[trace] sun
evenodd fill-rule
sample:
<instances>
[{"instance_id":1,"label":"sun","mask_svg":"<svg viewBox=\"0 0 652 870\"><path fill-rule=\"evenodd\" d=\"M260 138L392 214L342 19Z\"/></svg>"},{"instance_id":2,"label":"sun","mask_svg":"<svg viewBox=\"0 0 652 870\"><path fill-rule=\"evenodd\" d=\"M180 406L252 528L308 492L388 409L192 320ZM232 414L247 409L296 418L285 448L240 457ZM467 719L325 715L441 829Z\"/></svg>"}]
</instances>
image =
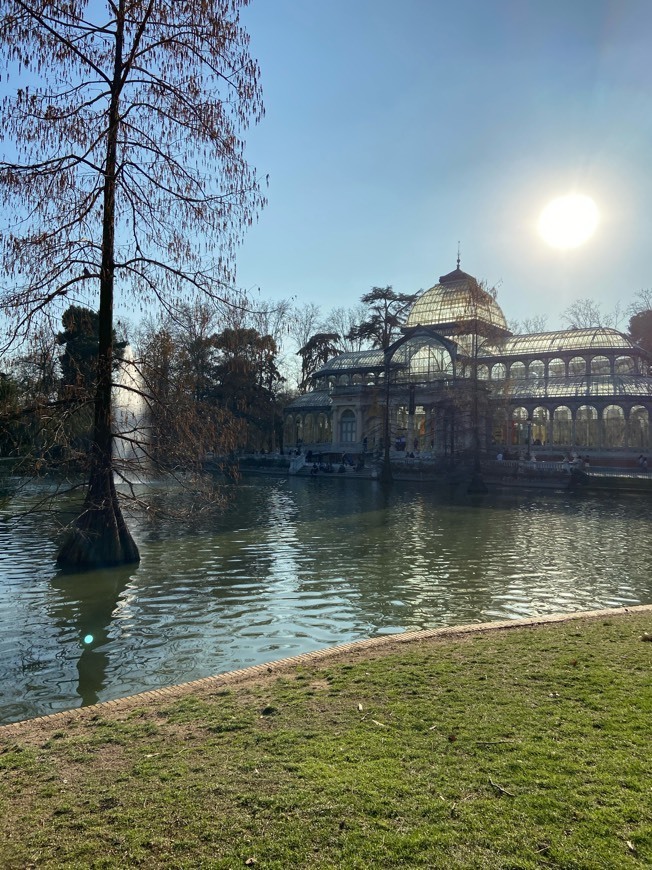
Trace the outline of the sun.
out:
<instances>
[{"instance_id":1,"label":"sun","mask_svg":"<svg viewBox=\"0 0 652 870\"><path fill-rule=\"evenodd\" d=\"M545 242L554 247L565 249L578 247L590 239L597 227L599 220L599 213L596 205L591 197L581 194L570 194L553 199L541 212L538 223L539 233Z\"/></svg>"}]
</instances>

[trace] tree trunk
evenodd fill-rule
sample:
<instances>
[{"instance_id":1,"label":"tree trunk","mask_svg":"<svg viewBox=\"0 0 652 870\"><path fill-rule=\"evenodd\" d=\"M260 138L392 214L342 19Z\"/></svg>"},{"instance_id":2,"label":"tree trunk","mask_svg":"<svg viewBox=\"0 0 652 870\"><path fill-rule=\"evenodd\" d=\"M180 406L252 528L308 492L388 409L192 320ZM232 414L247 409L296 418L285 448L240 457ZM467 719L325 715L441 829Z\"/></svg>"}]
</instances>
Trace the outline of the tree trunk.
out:
<instances>
[{"instance_id":1,"label":"tree trunk","mask_svg":"<svg viewBox=\"0 0 652 870\"><path fill-rule=\"evenodd\" d=\"M115 220L115 196L118 134L120 121L119 108L124 22L124 0L119 5L116 39L112 96L109 113L103 206L102 258L100 280L99 338L97 382L95 398L94 433L88 489L83 511L58 554L57 563L62 568L76 570L139 562L139 551L126 526L119 504L113 478L112 453L113 440L112 425L112 401L113 319Z\"/></svg>"},{"instance_id":2,"label":"tree trunk","mask_svg":"<svg viewBox=\"0 0 652 870\"><path fill-rule=\"evenodd\" d=\"M140 555L138 549L127 527L121 512L114 484L112 467L106 469L98 469L92 472L83 512L76 521L71 532L61 548L57 558L57 563L61 568L81 570L139 562Z\"/></svg>"}]
</instances>

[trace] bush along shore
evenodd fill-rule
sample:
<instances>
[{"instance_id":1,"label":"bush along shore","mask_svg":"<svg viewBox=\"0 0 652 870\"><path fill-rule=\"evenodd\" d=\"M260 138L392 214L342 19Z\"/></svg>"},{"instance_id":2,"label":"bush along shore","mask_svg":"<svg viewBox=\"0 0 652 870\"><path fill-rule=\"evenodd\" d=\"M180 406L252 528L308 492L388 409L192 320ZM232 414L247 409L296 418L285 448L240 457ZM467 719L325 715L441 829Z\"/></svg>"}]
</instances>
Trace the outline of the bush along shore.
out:
<instances>
[{"instance_id":1,"label":"bush along shore","mask_svg":"<svg viewBox=\"0 0 652 870\"><path fill-rule=\"evenodd\" d=\"M0 728L0 863L1 867L330 868L619 868L652 866L652 642L652 609L638 609L534 626L401 640L267 669L246 680L216 679L165 693Z\"/></svg>"}]
</instances>

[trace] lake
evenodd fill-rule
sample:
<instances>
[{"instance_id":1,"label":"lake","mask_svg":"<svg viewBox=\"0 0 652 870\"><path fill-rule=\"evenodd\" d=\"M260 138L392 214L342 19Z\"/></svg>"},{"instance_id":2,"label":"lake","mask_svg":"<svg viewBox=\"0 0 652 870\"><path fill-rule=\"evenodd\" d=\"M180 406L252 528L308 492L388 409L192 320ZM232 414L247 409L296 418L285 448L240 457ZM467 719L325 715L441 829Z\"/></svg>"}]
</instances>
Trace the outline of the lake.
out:
<instances>
[{"instance_id":1,"label":"lake","mask_svg":"<svg viewBox=\"0 0 652 870\"><path fill-rule=\"evenodd\" d=\"M38 507L42 486L33 485L0 503L0 724L164 686L362 638L403 631L474 622L652 602L652 546L650 540L650 499L645 497L595 498L565 493L504 492L480 498L437 492L425 484L399 484L386 493L379 483L325 475L315 478L255 478L224 489L231 501L225 514L184 524L137 515L128 520L143 557L139 567L68 576L56 571L55 558L62 514Z\"/></svg>"}]
</instances>

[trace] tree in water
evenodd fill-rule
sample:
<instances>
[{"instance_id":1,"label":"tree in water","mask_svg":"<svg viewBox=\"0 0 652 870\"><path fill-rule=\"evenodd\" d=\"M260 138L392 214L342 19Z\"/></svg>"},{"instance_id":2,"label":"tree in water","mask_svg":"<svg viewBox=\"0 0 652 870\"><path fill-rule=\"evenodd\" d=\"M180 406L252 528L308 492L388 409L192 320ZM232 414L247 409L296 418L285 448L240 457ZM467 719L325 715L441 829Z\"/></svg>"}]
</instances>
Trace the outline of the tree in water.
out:
<instances>
[{"instance_id":1,"label":"tree in water","mask_svg":"<svg viewBox=\"0 0 652 870\"><path fill-rule=\"evenodd\" d=\"M39 0L8 0L1 9L0 32L7 75L30 81L2 100L3 137L10 143L0 161L0 198L13 223L0 241L1 258L7 284L0 295L0 311L11 320L10 344L26 337L42 313L91 300L99 283L99 340L89 481L83 511L57 559L61 567L77 568L135 562L140 556L121 513L113 480L111 390L112 386L114 289L117 276L141 312L156 303L169 309L180 296L197 292L220 298L233 280L232 266L235 244L265 202L253 170L245 161L241 131L263 114L258 65L249 55L248 36L239 23L239 12L249 0L188 0L184 4L151 0L74 0L62 5Z\"/></svg>"}]
</instances>

